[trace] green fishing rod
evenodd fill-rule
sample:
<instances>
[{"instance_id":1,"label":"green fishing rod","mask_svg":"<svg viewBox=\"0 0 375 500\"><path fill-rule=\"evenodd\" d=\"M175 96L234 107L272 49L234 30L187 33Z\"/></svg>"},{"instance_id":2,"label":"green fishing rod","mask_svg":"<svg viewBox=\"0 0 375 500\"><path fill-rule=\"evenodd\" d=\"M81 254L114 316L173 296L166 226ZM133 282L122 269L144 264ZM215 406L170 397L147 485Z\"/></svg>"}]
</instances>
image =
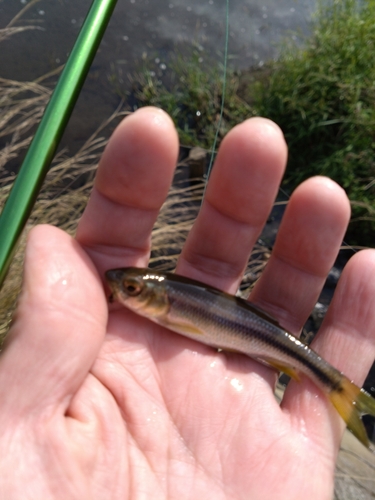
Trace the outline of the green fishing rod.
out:
<instances>
[{"instance_id":1,"label":"green fishing rod","mask_svg":"<svg viewBox=\"0 0 375 500\"><path fill-rule=\"evenodd\" d=\"M20 236L34 205L39 192L76 102L90 67L115 7L117 0L93 0L92 4L46 109L0 216L0 287L2 286Z\"/></svg>"}]
</instances>

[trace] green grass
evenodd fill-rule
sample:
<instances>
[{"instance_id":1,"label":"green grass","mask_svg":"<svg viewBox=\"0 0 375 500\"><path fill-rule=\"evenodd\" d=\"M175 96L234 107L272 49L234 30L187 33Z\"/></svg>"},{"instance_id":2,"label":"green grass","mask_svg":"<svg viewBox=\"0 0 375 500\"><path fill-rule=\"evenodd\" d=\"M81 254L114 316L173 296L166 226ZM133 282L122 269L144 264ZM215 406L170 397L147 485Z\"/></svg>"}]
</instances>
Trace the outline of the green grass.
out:
<instances>
[{"instance_id":1,"label":"green grass","mask_svg":"<svg viewBox=\"0 0 375 500\"><path fill-rule=\"evenodd\" d=\"M168 70L164 76L153 62L146 62L141 70L133 79L133 94L138 105L154 105L162 108L170 114L178 130L181 143L185 145L200 146L211 150L219 121L222 97L223 79L223 71L212 61L204 60L198 47L194 47L189 57L178 55L170 62ZM236 124L253 114L251 106L239 97L238 91L239 79L237 74L230 69L227 74L227 88L225 99L223 118L219 134L219 141Z\"/></svg>"},{"instance_id":2,"label":"green grass","mask_svg":"<svg viewBox=\"0 0 375 500\"><path fill-rule=\"evenodd\" d=\"M330 176L345 189L352 202L353 216L347 239L350 244L374 246L375 222L375 11L375 0L334 0L320 3L313 24L311 36L300 47L286 40L279 61L269 63L260 70L251 69L241 74L229 70L222 125L219 135L219 141L229 129L250 116L259 115L269 117L281 126L290 150L286 181L290 190L307 177L318 174ZM171 115L178 129L181 143L191 145L199 145L208 149L212 146L219 117L222 92L222 70L214 63L201 62L201 52L195 48L191 57L177 57L171 64L170 71L162 73L156 66L146 65L134 80L134 96L138 106L152 104L163 108Z\"/></svg>"},{"instance_id":3,"label":"green grass","mask_svg":"<svg viewBox=\"0 0 375 500\"><path fill-rule=\"evenodd\" d=\"M357 0L339 0L328 5L321 5L315 19L313 34L302 49L286 45L280 59L270 67L270 78L254 84L256 113L270 118L277 122L283 130L290 149L290 157L288 167L288 180L293 186L311 175L322 174L335 179L346 191L353 203L353 218L358 223L352 223L350 231L351 242L374 244L375 187L372 183L375 176L375 2L371 0L364 1L360 7Z\"/></svg>"}]
</instances>

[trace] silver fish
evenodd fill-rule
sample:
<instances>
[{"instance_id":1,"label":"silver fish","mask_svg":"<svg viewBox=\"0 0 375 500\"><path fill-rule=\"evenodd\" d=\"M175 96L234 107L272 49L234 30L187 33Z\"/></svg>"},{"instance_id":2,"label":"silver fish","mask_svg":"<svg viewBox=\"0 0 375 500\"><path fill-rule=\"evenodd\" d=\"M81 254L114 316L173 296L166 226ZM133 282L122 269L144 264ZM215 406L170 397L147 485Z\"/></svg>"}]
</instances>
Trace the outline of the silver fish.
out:
<instances>
[{"instance_id":1,"label":"silver fish","mask_svg":"<svg viewBox=\"0 0 375 500\"><path fill-rule=\"evenodd\" d=\"M306 375L326 394L351 431L365 446L369 446L369 441L360 417L364 414L375 416L375 399L348 379L345 375L332 366L304 343L280 326L276 320L250 303L241 299L199 282L170 273L164 273L145 268L123 268L106 271L106 278L115 300L141 315L173 331L213 347L245 354L290 375L293 379L300 380L300 374Z\"/></svg>"}]
</instances>

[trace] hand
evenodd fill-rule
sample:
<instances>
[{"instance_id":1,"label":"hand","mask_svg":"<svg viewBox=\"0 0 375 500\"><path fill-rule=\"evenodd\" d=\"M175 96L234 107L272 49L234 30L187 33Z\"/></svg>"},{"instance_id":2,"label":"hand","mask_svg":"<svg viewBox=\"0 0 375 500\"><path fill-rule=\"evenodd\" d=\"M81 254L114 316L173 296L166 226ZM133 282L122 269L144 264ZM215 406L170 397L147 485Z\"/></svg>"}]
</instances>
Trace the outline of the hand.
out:
<instances>
[{"instance_id":1,"label":"hand","mask_svg":"<svg viewBox=\"0 0 375 500\"><path fill-rule=\"evenodd\" d=\"M30 232L26 253L24 285L16 316L0 359L0 446L0 497L6 499L175 499L328 500L332 496L335 461L344 424L323 394L311 382L290 383L280 408L273 396L275 372L242 355L218 353L208 347L172 333L117 305L109 312L101 278L106 269L124 266L147 266L151 230L172 179L178 148L177 135L169 118L160 110L145 107L124 120L114 133L100 163L92 196L80 223L75 240L54 227L38 226ZM286 163L286 146L280 130L270 121L254 118L234 128L224 140L211 177L202 209L179 259L177 272L234 293L237 288L250 252L271 209ZM340 246L349 217L349 203L343 191L329 179L316 177L302 184L291 197L270 262L250 299L274 316L293 333L298 333L315 303ZM375 251L364 251L355 255L346 267L314 348L325 358L361 386L375 355L375 280Z\"/></svg>"}]
</instances>

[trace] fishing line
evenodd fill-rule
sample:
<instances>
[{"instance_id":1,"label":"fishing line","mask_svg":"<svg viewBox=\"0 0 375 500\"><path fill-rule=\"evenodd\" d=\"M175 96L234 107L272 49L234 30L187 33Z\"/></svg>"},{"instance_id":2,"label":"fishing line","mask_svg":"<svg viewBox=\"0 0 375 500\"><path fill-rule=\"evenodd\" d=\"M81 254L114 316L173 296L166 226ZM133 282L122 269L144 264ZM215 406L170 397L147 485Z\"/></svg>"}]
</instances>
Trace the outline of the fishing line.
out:
<instances>
[{"instance_id":1,"label":"fishing line","mask_svg":"<svg viewBox=\"0 0 375 500\"><path fill-rule=\"evenodd\" d=\"M206 176L206 180L202 200L202 202L205 196L207 185L213 165L218 137L220 131L223 115L225 99L227 76L228 47L229 41L229 0L226 0L225 28L224 60L223 71L223 77L222 94L221 105L218 123L212 148L211 153L209 165Z\"/></svg>"}]
</instances>

